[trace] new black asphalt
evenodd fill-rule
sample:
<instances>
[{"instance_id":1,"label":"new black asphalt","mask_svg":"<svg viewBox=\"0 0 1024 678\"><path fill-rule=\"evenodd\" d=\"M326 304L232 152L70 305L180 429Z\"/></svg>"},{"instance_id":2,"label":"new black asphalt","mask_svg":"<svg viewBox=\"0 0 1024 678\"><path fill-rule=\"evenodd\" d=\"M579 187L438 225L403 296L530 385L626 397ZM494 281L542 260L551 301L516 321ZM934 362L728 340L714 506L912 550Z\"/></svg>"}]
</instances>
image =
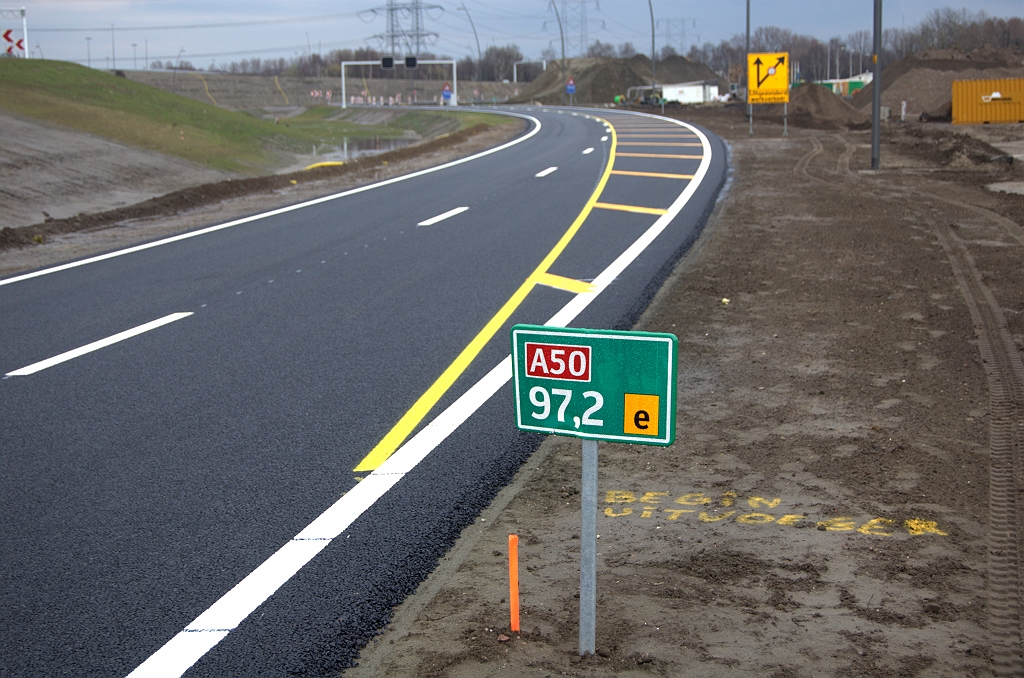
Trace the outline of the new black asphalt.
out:
<instances>
[{"instance_id":1,"label":"new black asphalt","mask_svg":"<svg viewBox=\"0 0 1024 678\"><path fill-rule=\"evenodd\" d=\"M125 676L356 484L354 468L517 289L561 237L591 196L605 167L609 145L603 124L578 114L516 109L542 121L540 133L516 146L442 171L208 234L0 287L0 374L8 372L176 312L193 312L190 317L28 376L0 381L2 601L0 676ZM514 428L510 385L505 386L415 469L191 669L186 676L327 675L353 663L362 647L541 441ZM696 239L726 175L725 149L716 136L711 138L712 166L690 203L664 232L572 325L626 329L635 321L679 256ZM655 221L655 216L596 210L549 271L581 280L591 280ZM508 326L516 322L543 323L572 298L573 293L537 286L424 421L437 414L508 354ZM677 180L612 176L601 201L667 208L686 184ZM461 205L470 210L430 226L416 224ZM643 164L644 172L694 171L696 160L687 166ZM632 169L636 159L619 158L616 169ZM593 111L618 124L626 115ZM560 169L542 179L533 175L551 165Z\"/></svg>"}]
</instances>

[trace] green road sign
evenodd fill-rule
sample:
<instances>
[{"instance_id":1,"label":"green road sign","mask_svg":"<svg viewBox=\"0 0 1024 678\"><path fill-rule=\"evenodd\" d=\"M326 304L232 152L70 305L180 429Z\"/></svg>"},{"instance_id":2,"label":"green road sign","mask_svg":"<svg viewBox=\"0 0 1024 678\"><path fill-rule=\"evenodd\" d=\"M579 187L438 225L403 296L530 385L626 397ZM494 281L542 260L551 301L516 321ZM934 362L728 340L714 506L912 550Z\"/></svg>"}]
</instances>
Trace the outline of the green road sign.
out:
<instances>
[{"instance_id":1,"label":"green road sign","mask_svg":"<svg viewBox=\"0 0 1024 678\"><path fill-rule=\"evenodd\" d=\"M523 430L601 440L652 445L671 445L675 434L675 411L677 340L672 334L517 325L510 331L517 427Z\"/></svg>"}]
</instances>

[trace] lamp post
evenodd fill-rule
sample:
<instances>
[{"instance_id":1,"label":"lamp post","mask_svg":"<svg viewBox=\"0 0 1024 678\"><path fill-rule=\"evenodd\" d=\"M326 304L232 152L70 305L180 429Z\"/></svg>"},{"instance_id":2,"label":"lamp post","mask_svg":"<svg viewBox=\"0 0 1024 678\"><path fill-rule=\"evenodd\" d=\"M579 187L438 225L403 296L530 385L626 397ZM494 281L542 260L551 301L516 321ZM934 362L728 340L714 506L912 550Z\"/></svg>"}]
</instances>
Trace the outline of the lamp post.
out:
<instances>
[{"instance_id":1,"label":"lamp post","mask_svg":"<svg viewBox=\"0 0 1024 678\"><path fill-rule=\"evenodd\" d=\"M872 57L873 73L872 125L871 144L871 169L878 169L880 165L880 130L881 70L880 55L882 47L882 0L874 0L873 43L873 53Z\"/></svg>"},{"instance_id":2,"label":"lamp post","mask_svg":"<svg viewBox=\"0 0 1024 678\"><path fill-rule=\"evenodd\" d=\"M133 51L133 70L138 70L137 67L137 62L136 49L137 43L132 43Z\"/></svg>"},{"instance_id":3,"label":"lamp post","mask_svg":"<svg viewBox=\"0 0 1024 678\"><path fill-rule=\"evenodd\" d=\"M87 66L91 69L91 37L87 36L85 38L87 45Z\"/></svg>"},{"instance_id":4,"label":"lamp post","mask_svg":"<svg viewBox=\"0 0 1024 678\"><path fill-rule=\"evenodd\" d=\"M554 11L556 15L556 19L559 26L561 42L561 78L563 85L566 81L565 49L563 28L559 13L555 1L551 0L549 5ZM563 88L562 97L562 102L565 103L566 94Z\"/></svg>"},{"instance_id":5,"label":"lamp post","mask_svg":"<svg viewBox=\"0 0 1024 678\"><path fill-rule=\"evenodd\" d=\"M651 95L654 96L656 81L656 61L655 38L655 22L652 3L651 0L648 0L649 9L651 21L652 51L651 62L652 60L652 77L651 86L652 90Z\"/></svg>"},{"instance_id":6,"label":"lamp post","mask_svg":"<svg viewBox=\"0 0 1024 678\"><path fill-rule=\"evenodd\" d=\"M458 10L465 12L471 25L476 43L478 57L475 70L475 78L478 82L480 79L480 69L482 65L482 58L479 41L475 26L470 14L464 3L462 3Z\"/></svg>"}]
</instances>

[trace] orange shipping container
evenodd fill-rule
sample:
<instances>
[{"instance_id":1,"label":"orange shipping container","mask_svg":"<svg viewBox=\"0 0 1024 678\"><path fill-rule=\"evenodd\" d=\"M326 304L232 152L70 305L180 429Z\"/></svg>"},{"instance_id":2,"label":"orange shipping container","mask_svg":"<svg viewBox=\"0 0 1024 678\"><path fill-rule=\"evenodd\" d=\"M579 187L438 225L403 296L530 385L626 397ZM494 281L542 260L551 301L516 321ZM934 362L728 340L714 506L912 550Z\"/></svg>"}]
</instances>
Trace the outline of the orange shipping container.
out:
<instances>
[{"instance_id":1,"label":"orange shipping container","mask_svg":"<svg viewBox=\"0 0 1024 678\"><path fill-rule=\"evenodd\" d=\"M991 80L960 80L952 82L952 123L957 124L1010 123L1024 122L1024 79L995 79Z\"/></svg>"}]
</instances>

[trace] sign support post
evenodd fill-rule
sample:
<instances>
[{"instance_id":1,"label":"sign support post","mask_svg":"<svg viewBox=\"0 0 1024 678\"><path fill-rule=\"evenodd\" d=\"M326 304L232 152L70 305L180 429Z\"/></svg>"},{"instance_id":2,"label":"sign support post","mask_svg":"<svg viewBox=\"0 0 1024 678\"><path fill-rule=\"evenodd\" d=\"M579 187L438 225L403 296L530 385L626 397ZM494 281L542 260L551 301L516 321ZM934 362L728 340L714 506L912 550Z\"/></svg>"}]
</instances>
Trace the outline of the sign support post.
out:
<instances>
[{"instance_id":1,"label":"sign support post","mask_svg":"<svg viewBox=\"0 0 1024 678\"><path fill-rule=\"evenodd\" d=\"M579 650L580 657L590 652L592 656L596 651L596 534L598 474L598 440L583 439L582 444L582 468L581 501L582 508L580 542L580 605Z\"/></svg>"}]
</instances>

